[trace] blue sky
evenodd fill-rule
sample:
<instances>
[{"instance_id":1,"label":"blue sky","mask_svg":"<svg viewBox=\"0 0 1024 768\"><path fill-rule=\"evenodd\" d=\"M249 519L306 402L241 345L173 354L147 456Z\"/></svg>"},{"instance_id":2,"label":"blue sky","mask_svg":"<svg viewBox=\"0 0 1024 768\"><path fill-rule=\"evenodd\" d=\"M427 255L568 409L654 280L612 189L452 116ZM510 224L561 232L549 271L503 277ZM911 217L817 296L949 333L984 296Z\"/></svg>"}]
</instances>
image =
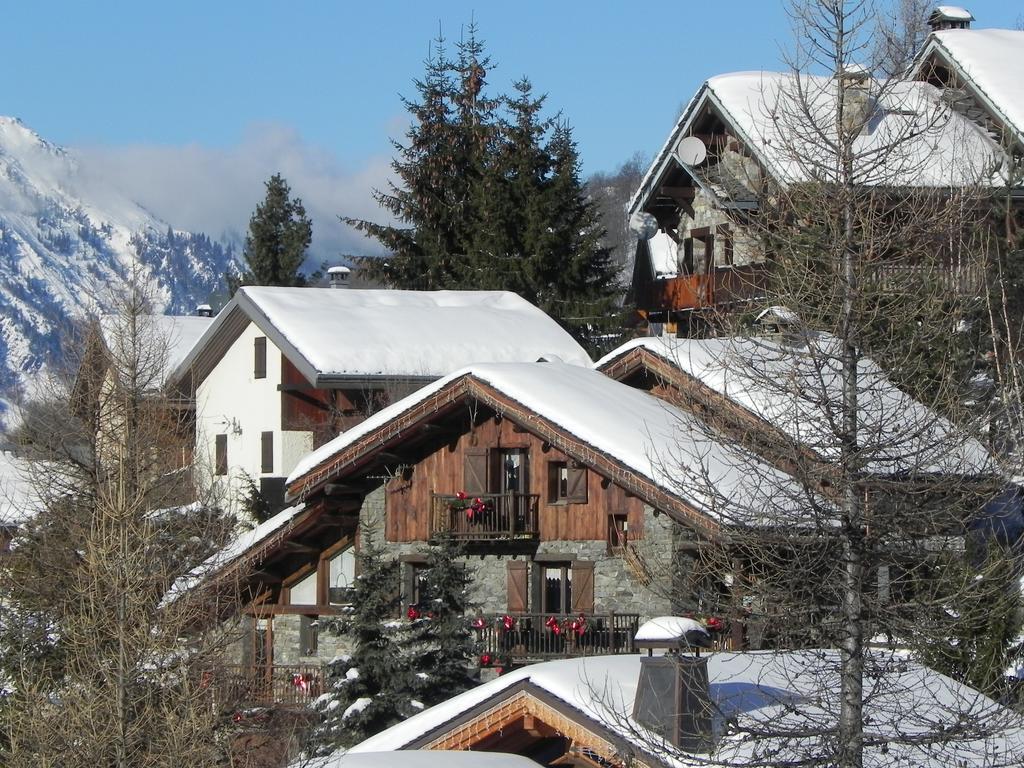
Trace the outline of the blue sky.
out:
<instances>
[{"instance_id":1,"label":"blue sky","mask_svg":"<svg viewBox=\"0 0 1024 768\"><path fill-rule=\"evenodd\" d=\"M225 209L224 232L242 226L263 189L252 180L281 169L326 223L333 205L358 214L373 214L368 191L386 180L391 137L401 137L406 119L399 95L413 95L413 81L439 28L453 41L473 17L495 63L487 81L494 92L525 73L574 126L585 172L613 169L637 151L651 155L660 147L680 108L708 76L727 71L780 67L780 50L791 38L782 4L773 0L736 0L627 3L593 2L327 2L53 2L7 3L4 14L6 70L0 113L17 116L49 140L79 149L109 166L109 172L178 227L203 228L217 236L215 192L233 200ZM968 4L980 26L1014 26L1024 10L1021 0L975 0ZM173 206L191 187L209 193L189 203ZM221 193L214 189L218 175L233 179ZM333 181L345 189L327 194ZM190 167L199 175L190 186Z\"/></svg>"}]
</instances>

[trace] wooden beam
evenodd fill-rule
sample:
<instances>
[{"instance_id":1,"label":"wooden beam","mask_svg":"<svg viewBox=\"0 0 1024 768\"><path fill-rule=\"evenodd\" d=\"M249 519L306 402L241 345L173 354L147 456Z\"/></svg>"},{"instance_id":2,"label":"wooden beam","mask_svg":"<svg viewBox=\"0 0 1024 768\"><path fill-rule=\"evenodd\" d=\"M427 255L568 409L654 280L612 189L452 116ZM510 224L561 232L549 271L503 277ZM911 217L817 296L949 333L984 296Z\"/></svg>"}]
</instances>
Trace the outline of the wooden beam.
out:
<instances>
[{"instance_id":1,"label":"wooden beam","mask_svg":"<svg viewBox=\"0 0 1024 768\"><path fill-rule=\"evenodd\" d=\"M687 202L692 201L695 197L695 187L664 186L659 189L660 194L671 198L679 202Z\"/></svg>"},{"instance_id":2,"label":"wooden beam","mask_svg":"<svg viewBox=\"0 0 1024 768\"><path fill-rule=\"evenodd\" d=\"M306 555L319 554L320 550L319 548L297 542L292 540L287 540L282 543L280 549L285 552L292 554L304 554Z\"/></svg>"},{"instance_id":3,"label":"wooden beam","mask_svg":"<svg viewBox=\"0 0 1024 768\"><path fill-rule=\"evenodd\" d=\"M344 496L346 495L363 497L367 491L365 486L356 484L334 483L327 483L324 487L324 496Z\"/></svg>"},{"instance_id":4,"label":"wooden beam","mask_svg":"<svg viewBox=\"0 0 1024 768\"><path fill-rule=\"evenodd\" d=\"M250 580L257 580L265 583L280 584L282 580L281 576L265 570L257 570L250 573L249 576Z\"/></svg>"}]
</instances>

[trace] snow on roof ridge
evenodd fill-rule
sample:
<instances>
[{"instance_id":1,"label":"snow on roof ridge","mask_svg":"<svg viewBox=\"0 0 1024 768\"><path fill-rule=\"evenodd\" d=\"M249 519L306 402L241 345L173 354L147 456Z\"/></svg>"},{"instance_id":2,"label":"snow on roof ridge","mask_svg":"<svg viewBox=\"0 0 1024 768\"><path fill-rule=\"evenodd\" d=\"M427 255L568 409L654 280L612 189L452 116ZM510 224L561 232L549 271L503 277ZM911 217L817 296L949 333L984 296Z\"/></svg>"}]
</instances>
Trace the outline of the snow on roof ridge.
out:
<instances>
[{"instance_id":1,"label":"snow on roof ridge","mask_svg":"<svg viewBox=\"0 0 1024 768\"><path fill-rule=\"evenodd\" d=\"M424 388L384 409L302 459L286 481L289 486L351 445L427 399L459 377L470 375L556 426L595 454L609 458L646 482L715 521L722 518L719 493L734 499L744 519L749 519L746 510L787 509L795 516L786 522L792 523L806 511L797 502L802 493L791 477L746 450L714 439L693 415L645 392L622 384L591 368L554 363L494 363L473 365ZM760 482L754 484L748 470L756 465ZM686 472L699 471L699 477L686 477Z\"/></svg>"}]
</instances>

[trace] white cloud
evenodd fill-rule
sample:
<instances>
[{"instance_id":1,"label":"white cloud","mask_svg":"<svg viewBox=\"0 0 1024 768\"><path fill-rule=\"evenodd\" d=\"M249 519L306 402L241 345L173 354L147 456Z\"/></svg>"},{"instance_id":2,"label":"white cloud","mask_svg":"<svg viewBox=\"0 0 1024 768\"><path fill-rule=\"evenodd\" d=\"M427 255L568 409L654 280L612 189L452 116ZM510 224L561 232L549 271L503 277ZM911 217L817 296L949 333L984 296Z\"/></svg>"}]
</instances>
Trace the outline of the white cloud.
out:
<instances>
[{"instance_id":1,"label":"white cloud","mask_svg":"<svg viewBox=\"0 0 1024 768\"><path fill-rule=\"evenodd\" d=\"M222 149L194 144L182 146L137 145L75 147L82 175L112 186L176 228L205 233L215 239L242 241L253 210L264 197L264 181L279 171L289 184L294 195L300 196L313 223L313 240L309 262L315 267L323 260L334 262L340 253L381 253L376 241L369 241L338 220L339 214L383 222L389 219L372 198L372 189L385 189L391 174L390 157L370 157L358 168L346 168L332 152L305 142L295 130L280 125L264 124L251 127L238 145Z\"/></svg>"}]
</instances>

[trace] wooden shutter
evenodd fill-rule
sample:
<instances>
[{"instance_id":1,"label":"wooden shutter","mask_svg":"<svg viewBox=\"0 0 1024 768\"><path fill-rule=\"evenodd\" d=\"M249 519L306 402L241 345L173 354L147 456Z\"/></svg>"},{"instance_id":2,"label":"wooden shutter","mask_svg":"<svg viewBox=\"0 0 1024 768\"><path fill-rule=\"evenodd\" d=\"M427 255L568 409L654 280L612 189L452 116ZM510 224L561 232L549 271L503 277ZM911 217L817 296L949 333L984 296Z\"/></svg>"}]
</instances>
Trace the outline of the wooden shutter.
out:
<instances>
[{"instance_id":1,"label":"wooden shutter","mask_svg":"<svg viewBox=\"0 0 1024 768\"><path fill-rule=\"evenodd\" d=\"M594 612L594 562L577 561L572 564L572 597L571 612L589 614Z\"/></svg>"},{"instance_id":2,"label":"wooden shutter","mask_svg":"<svg viewBox=\"0 0 1024 768\"><path fill-rule=\"evenodd\" d=\"M258 337L254 339L254 378L259 379L266 377L266 337Z\"/></svg>"},{"instance_id":3,"label":"wooden shutter","mask_svg":"<svg viewBox=\"0 0 1024 768\"><path fill-rule=\"evenodd\" d=\"M261 432L261 471L265 473L273 473L273 431Z\"/></svg>"},{"instance_id":4,"label":"wooden shutter","mask_svg":"<svg viewBox=\"0 0 1024 768\"><path fill-rule=\"evenodd\" d=\"M588 499L587 488L587 469L569 466L567 470L567 489L566 500L571 503L587 503Z\"/></svg>"},{"instance_id":5,"label":"wooden shutter","mask_svg":"<svg viewBox=\"0 0 1024 768\"><path fill-rule=\"evenodd\" d=\"M464 466L463 490L468 494L473 495L486 494L488 489L487 484L487 449L469 448L465 451Z\"/></svg>"},{"instance_id":6,"label":"wooden shutter","mask_svg":"<svg viewBox=\"0 0 1024 768\"><path fill-rule=\"evenodd\" d=\"M528 562L520 560L507 561L507 609L509 613L525 613L528 609Z\"/></svg>"},{"instance_id":7,"label":"wooden shutter","mask_svg":"<svg viewBox=\"0 0 1024 768\"><path fill-rule=\"evenodd\" d=\"M227 434L217 434L215 440L215 475L226 475L228 463L227 456Z\"/></svg>"}]
</instances>

